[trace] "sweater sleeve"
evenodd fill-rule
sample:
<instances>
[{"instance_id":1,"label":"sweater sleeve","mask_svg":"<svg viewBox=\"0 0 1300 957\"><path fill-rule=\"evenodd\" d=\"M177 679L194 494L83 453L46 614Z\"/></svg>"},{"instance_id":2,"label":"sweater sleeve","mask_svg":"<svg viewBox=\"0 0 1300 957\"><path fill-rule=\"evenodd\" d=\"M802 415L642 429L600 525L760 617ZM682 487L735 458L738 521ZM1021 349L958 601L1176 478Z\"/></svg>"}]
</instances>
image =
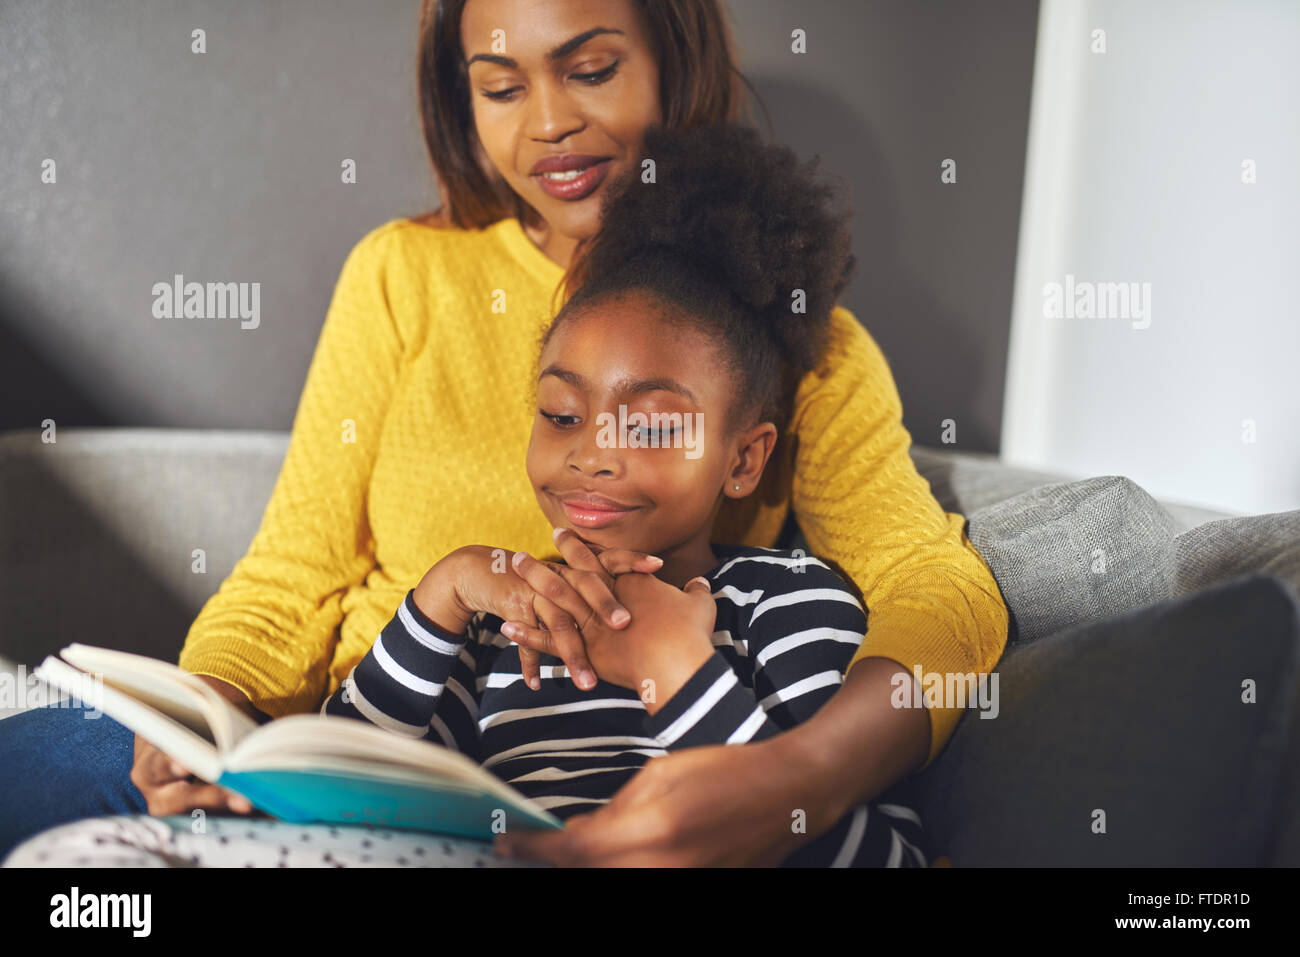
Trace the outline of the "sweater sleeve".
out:
<instances>
[{"instance_id":1,"label":"sweater sleeve","mask_svg":"<svg viewBox=\"0 0 1300 957\"><path fill-rule=\"evenodd\" d=\"M389 303L386 274L389 229L382 226L365 236L346 257L310 364L281 469L258 530L247 551L193 621L178 661L182 669L223 679L242 690L258 709L274 717L315 710L322 702L347 590L361 582L374 565L373 545L366 509L367 493L383 425L400 370L404 347Z\"/></svg>"},{"instance_id":2,"label":"sweater sleeve","mask_svg":"<svg viewBox=\"0 0 1300 957\"><path fill-rule=\"evenodd\" d=\"M824 363L799 384L791 428L797 438L791 501L812 553L836 562L861 590L869 613L869 629L849 668L865 657L888 657L911 672L918 665L924 673L985 674L994 668L1006 644L1009 615L989 567L966 536L964 516L944 511L909 456L911 437L902 424L902 404L887 361L875 341L846 309L834 309L830 344ZM963 711L959 708L937 707L927 710L931 728L927 767L948 742Z\"/></svg>"},{"instance_id":3,"label":"sweater sleeve","mask_svg":"<svg viewBox=\"0 0 1300 957\"><path fill-rule=\"evenodd\" d=\"M320 709L322 714L365 720L402 736L431 739L480 760L476 685L478 640L474 623L465 635L452 635L427 618L416 605L412 588L366 654Z\"/></svg>"}]
</instances>

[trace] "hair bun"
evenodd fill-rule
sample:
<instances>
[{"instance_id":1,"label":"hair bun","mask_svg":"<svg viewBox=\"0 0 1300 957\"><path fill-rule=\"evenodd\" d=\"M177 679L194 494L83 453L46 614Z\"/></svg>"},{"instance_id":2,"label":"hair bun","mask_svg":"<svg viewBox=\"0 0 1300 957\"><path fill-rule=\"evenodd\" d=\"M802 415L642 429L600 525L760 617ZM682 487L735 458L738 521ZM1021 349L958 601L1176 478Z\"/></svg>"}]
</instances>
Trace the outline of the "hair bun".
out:
<instances>
[{"instance_id":1,"label":"hair bun","mask_svg":"<svg viewBox=\"0 0 1300 957\"><path fill-rule=\"evenodd\" d=\"M680 131L654 125L644 135L643 156L653 163L653 181L645 182L646 162L611 185L604 200L601 226L581 264L587 278L626 274L640 263L671 261L679 269L701 275L739 305L771 336L786 361L800 373L814 366L823 348L831 309L845 287L854 264L849 228L849 204L841 200L839 187L821 175L819 156L804 164L789 147L764 142L757 130L738 124L711 124Z\"/></svg>"}]
</instances>

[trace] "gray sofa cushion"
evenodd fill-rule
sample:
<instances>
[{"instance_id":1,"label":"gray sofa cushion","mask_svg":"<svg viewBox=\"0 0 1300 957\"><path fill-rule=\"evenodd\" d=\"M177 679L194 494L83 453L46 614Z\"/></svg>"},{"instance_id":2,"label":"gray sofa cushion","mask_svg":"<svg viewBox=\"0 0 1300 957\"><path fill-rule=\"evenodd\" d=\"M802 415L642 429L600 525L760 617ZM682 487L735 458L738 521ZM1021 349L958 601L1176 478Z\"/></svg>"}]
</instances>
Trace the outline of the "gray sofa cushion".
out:
<instances>
[{"instance_id":1,"label":"gray sofa cushion","mask_svg":"<svg viewBox=\"0 0 1300 957\"><path fill-rule=\"evenodd\" d=\"M930 484L932 492L945 511L968 515L979 509L1042 485L1073 481L1083 476L1027 468L1010 464L993 454L958 450L952 447L930 447L913 444L909 452L919 473ZM1181 503L1162 498L1159 503L1171 517L1180 533L1210 521L1236 516L1232 512Z\"/></svg>"},{"instance_id":2,"label":"gray sofa cushion","mask_svg":"<svg viewBox=\"0 0 1300 957\"><path fill-rule=\"evenodd\" d=\"M1010 651L998 667L998 715L990 720L967 712L939 759L914 782L934 853L948 855L955 866L1250 866L1299 863L1297 775L1285 763L1300 750L1297 703L1300 692L1300 598L1288 584L1268 575L1249 575L1121 616L1087 624ZM1097 835L1091 828L1095 808L1106 811L1106 833ZM1256 703L1242 703L1242 682L1256 682Z\"/></svg>"},{"instance_id":3,"label":"gray sofa cushion","mask_svg":"<svg viewBox=\"0 0 1300 957\"><path fill-rule=\"evenodd\" d=\"M989 453L964 452L949 448L935 448L912 444L909 453L918 472L930 485L932 493L945 511L968 515L981 508L999 502L1026 491L1046 484L1071 481L1078 477L1011 466Z\"/></svg>"},{"instance_id":4,"label":"gray sofa cushion","mask_svg":"<svg viewBox=\"0 0 1300 957\"><path fill-rule=\"evenodd\" d=\"M1176 589L1178 594L1189 594L1248 572L1266 572L1288 581L1300 592L1300 510L1285 512L1212 521L1179 535L1176 540Z\"/></svg>"},{"instance_id":5,"label":"gray sofa cushion","mask_svg":"<svg viewBox=\"0 0 1300 957\"><path fill-rule=\"evenodd\" d=\"M1166 511L1143 489L1123 476L1102 476L1078 481L1043 485L973 512L968 518L970 540L988 563L1011 614L1010 646L1032 641L1088 620L1103 618L1164 600L1174 595L1175 525Z\"/></svg>"},{"instance_id":6,"label":"gray sofa cushion","mask_svg":"<svg viewBox=\"0 0 1300 957\"><path fill-rule=\"evenodd\" d=\"M0 434L0 655L31 666L74 640L175 661L194 617L249 547L284 459L287 433L204 430L60 428L55 444L44 444L35 428ZM194 549L204 550L207 572L195 573Z\"/></svg>"}]
</instances>

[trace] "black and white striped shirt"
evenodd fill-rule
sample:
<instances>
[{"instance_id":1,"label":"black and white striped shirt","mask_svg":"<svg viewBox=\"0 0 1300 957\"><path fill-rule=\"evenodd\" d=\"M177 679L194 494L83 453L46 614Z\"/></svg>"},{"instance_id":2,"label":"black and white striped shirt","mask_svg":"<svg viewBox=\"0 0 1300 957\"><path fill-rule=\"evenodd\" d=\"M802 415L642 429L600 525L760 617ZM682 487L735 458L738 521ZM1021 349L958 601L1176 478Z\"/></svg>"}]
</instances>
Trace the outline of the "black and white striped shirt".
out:
<instances>
[{"instance_id":1,"label":"black and white striped shirt","mask_svg":"<svg viewBox=\"0 0 1300 957\"><path fill-rule=\"evenodd\" d=\"M577 688L560 658L541 655L541 690L531 691L523 680L517 646L498 632L503 620L480 612L461 637L437 627L415 605L412 589L363 659L321 709L322 713L362 719L405 736L424 738L461 751L561 819L605 804L650 758L692 746L761 740L808 720L835 692L868 627L864 608L837 573L817 559L789 551L714 544L720 564L707 575L717 606L713 656L652 716L634 691L600 680L590 692ZM869 803L854 807L836 826L783 862L790 865L916 866L925 864L919 816L901 803Z\"/></svg>"}]
</instances>

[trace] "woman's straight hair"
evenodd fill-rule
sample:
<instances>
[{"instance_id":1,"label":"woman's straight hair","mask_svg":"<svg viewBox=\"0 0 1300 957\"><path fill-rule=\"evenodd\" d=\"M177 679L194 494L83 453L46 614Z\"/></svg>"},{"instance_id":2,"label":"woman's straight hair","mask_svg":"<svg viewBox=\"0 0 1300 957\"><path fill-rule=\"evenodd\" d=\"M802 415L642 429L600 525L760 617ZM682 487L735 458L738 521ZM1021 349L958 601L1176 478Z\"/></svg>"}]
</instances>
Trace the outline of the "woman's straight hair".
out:
<instances>
[{"instance_id":1,"label":"woman's straight hair","mask_svg":"<svg viewBox=\"0 0 1300 957\"><path fill-rule=\"evenodd\" d=\"M460 36L462 15L467 0L423 0L419 18L417 79L422 128L440 198L440 207L416 219L466 229L482 229L510 216L527 226L538 226L541 217L494 172L484 156L475 131L467 69ZM718 0L630 0L640 8L660 58L660 94L665 128L689 129L705 124L751 121L751 106L746 94L754 92L747 79L735 67L731 31Z\"/></svg>"}]
</instances>

